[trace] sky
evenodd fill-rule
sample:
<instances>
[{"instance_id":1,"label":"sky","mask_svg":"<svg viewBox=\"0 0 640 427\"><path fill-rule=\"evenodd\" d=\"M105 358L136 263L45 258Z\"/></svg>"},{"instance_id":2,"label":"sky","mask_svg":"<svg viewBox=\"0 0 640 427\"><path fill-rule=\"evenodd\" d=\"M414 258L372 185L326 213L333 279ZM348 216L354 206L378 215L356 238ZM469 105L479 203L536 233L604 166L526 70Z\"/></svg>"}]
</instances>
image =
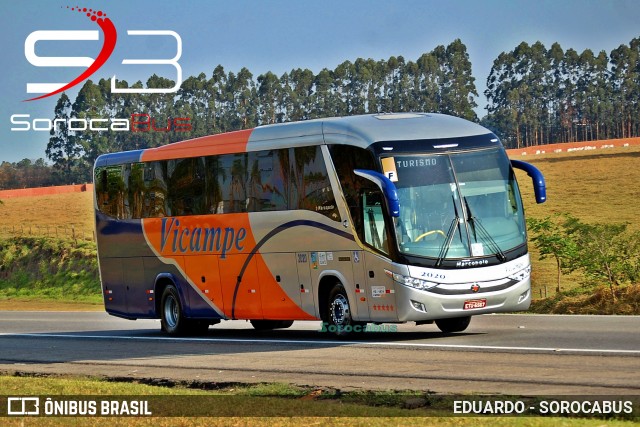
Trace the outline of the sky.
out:
<instances>
[{"instance_id":1,"label":"sky","mask_svg":"<svg viewBox=\"0 0 640 427\"><path fill-rule=\"evenodd\" d=\"M222 65L227 72L248 68L255 77L270 70L278 76L295 68L307 68L316 73L323 68L333 69L342 62L359 58L385 59L401 55L407 60L414 60L438 46L460 39L467 48L478 93L476 112L480 118L486 114L484 90L493 61L500 53L512 51L522 41L532 44L539 40L548 48L557 41L564 50L572 48L579 52L588 49L608 52L640 36L640 3L636 0L485 0L395 0L322 0L206 0L184 1L138 0L134 1L48 0L0 0L0 30L3 42L0 81L3 95L0 101L0 162L44 158L49 135L46 131L12 131L11 117L16 114L29 114L27 121L52 118L58 95L34 101L23 101L38 95L26 93L26 83L70 82L86 69L78 67L40 67L30 64L25 54L25 41L32 32L44 30L98 30L97 25L86 17L70 10L66 6L104 11L113 23L118 35L115 49L105 64L90 77L94 82L115 75L130 82L145 81L154 73L170 79L176 79L175 69L169 65L124 65L123 59L168 59L176 55L176 41L169 36L134 36L126 33L131 30L170 30L178 33L182 41L182 54L178 61L183 71L183 79L204 72L209 78L216 65ZM34 46L38 57L97 57L103 42L101 34L99 41L40 41ZM83 82L66 91L72 101Z\"/></svg>"}]
</instances>

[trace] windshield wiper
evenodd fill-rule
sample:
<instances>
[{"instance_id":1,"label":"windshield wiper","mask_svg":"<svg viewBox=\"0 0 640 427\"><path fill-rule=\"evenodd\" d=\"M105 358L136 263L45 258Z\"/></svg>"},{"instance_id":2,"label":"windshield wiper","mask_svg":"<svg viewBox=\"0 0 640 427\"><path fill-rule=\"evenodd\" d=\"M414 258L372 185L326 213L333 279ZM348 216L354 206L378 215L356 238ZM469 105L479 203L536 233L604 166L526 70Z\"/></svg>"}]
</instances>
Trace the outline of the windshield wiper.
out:
<instances>
[{"instance_id":1,"label":"windshield wiper","mask_svg":"<svg viewBox=\"0 0 640 427\"><path fill-rule=\"evenodd\" d=\"M440 267L441 264L446 256L449 249L455 233L457 227L460 223L460 219L454 197L452 196L453 205L454 207L455 217L452 221L447 233L445 241L439 253L439 255L435 265L436 268Z\"/></svg>"},{"instance_id":2,"label":"windshield wiper","mask_svg":"<svg viewBox=\"0 0 640 427\"><path fill-rule=\"evenodd\" d=\"M459 224L460 219L457 215L452 221L447 234L445 242L441 248L438 258L435 265L436 268L440 267L441 264L445 258L454 236L456 228L456 224Z\"/></svg>"},{"instance_id":3,"label":"windshield wiper","mask_svg":"<svg viewBox=\"0 0 640 427\"><path fill-rule=\"evenodd\" d=\"M473 215L466 197L462 197L464 202L468 217L467 220L472 226L475 240L477 241L477 234L480 234L480 238L488 243L488 245L498 259L502 262L506 261L506 257L504 253L496 242L491 236L490 234L482 224L479 219L474 216Z\"/></svg>"}]
</instances>

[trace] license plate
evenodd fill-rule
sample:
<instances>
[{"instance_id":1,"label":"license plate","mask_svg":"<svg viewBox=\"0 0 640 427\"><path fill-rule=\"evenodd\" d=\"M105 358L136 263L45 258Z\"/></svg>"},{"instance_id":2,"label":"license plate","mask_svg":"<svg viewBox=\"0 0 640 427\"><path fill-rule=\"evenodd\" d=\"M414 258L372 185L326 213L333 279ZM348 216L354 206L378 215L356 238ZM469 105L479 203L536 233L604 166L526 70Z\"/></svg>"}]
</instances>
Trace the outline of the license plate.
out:
<instances>
[{"instance_id":1,"label":"license plate","mask_svg":"<svg viewBox=\"0 0 640 427\"><path fill-rule=\"evenodd\" d=\"M486 299L478 299L476 300L468 300L464 302L463 310L464 309L465 310L483 308L486 306Z\"/></svg>"}]
</instances>

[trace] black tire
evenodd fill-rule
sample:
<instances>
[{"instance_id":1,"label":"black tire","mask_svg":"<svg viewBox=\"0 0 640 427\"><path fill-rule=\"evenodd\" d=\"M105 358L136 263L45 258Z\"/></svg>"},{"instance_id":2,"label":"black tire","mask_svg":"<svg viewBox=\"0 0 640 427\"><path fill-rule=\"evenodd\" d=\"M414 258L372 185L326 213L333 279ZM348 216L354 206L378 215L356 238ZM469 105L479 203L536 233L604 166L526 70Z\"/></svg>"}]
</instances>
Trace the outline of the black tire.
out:
<instances>
[{"instance_id":1,"label":"black tire","mask_svg":"<svg viewBox=\"0 0 640 427\"><path fill-rule=\"evenodd\" d=\"M351 313L350 305L346 291L342 284L339 281L331 290L328 297L325 317L328 331L339 337L345 337L352 334L364 331L367 322L358 322L353 320Z\"/></svg>"},{"instance_id":2,"label":"black tire","mask_svg":"<svg viewBox=\"0 0 640 427\"><path fill-rule=\"evenodd\" d=\"M465 330L470 324L471 316L465 316L467 317L450 318L434 320L436 324L441 331L445 333L450 333L461 332Z\"/></svg>"},{"instance_id":3,"label":"black tire","mask_svg":"<svg viewBox=\"0 0 640 427\"><path fill-rule=\"evenodd\" d=\"M160 308L161 320L161 329L170 335L184 335L190 331L190 324L183 314L182 306L177 288L173 285L169 285L165 289L162 295Z\"/></svg>"},{"instance_id":4,"label":"black tire","mask_svg":"<svg viewBox=\"0 0 640 427\"><path fill-rule=\"evenodd\" d=\"M250 320L250 322L254 328L254 329L262 331L264 330L283 329L290 327L294 322L290 320Z\"/></svg>"}]
</instances>

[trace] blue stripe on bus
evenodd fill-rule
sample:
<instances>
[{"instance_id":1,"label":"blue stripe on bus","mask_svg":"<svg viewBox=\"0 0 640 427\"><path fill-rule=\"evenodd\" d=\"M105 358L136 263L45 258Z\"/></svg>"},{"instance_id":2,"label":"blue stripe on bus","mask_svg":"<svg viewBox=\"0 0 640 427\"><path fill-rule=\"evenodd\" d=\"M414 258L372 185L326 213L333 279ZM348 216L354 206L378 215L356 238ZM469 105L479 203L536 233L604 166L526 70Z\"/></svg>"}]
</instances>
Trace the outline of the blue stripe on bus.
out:
<instances>
[{"instance_id":1,"label":"blue stripe on bus","mask_svg":"<svg viewBox=\"0 0 640 427\"><path fill-rule=\"evenodd\" d=\"M308 220L294 220L281 225L271 231L261 239L251 251L244 263L239 273L234 292L232 303L231 319L235 319L235 308L237 295L241 284L244 273L252 258L266 242L279 233L288 229L300 226L307 226L320 229L350 240L355 241L355 239L352 234L339 230L319 222Z\"/></svg>"},{"instance_id":2,"label":"blue stripe on bus","mask_svg":"<svg viewBox=\"0 0 640 427\"><path fill-rule=\"evenodd\" d=\"M144 150L134 150L132 151L128 151L116 153L105 154L98 157L95 163L95 167L102 167L127 163L136 163L140 162L141 156Z\"/></svg>"}]
</instances>

